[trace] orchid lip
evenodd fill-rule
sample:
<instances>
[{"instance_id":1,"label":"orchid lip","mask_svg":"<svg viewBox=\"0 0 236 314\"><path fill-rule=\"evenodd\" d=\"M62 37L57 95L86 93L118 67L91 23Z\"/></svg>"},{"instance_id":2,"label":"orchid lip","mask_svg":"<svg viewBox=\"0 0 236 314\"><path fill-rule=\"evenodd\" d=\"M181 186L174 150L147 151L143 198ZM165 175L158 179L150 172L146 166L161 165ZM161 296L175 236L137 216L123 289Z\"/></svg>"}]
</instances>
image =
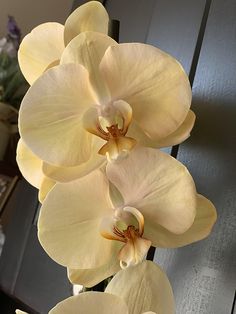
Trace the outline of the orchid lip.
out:
<instances>
[{"instance_id":1,"label":"orchid lip","mask_svg":"<svg viewBox=\"0 0 236 314\"><path fill-rule=\"evenodd\" d=\"M124 243L124 245L121 249L118 256L120 263L121 268L125 268L138 263L142 261L147 252L151 245L151 241L146 239L142 238L144 230L144 219L143 215L139 211L139 210L133 207L127 206L121 209L116 209L113 218L108 221L106 219L102 222L108 223L107 228L103 228L100 232L103 237L107 239L112 240L119 241ZM137 222L138 226L132 224L127 222L130 220L134 217ZM123 223L127 226L125 229L118 226L119 222Z\"/></svg>"},{"instance_id":2,"label":"orchid lip","mask_svg":"<svg viewBox=\"0 0 236 314\"><path fill-rule=\"evenodd\" d=\"M116 101L110 102L106 105L96 105L86 111L83 117L83 125L86 130L91 133L101 138L107 142L99 149L98 153L102 155L107 156L107 160L111 162L119 160L125 158L137 143L135 139L126 136L130 124L132 119L132 109L129 104L122 100L114 100Z\"/></svg>"}]
</instances>

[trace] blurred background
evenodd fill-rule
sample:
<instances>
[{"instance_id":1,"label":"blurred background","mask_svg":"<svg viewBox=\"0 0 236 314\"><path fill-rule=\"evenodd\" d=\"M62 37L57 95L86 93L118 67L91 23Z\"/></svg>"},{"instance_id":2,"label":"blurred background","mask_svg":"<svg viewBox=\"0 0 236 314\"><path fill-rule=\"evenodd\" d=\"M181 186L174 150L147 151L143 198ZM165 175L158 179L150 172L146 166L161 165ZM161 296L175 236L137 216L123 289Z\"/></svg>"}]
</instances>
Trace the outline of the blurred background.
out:
<instances>
[{"instance_id":1,"label":"blurred background","mask_svg":"<svg viewBox=\"0 0 236 314\"><path fill-rule=\"evenodd\" d=\"M72 0L43 0L39 1L25 0L15 1L17 0L0 0L0 37L4 36L6 32L6 28L7 20L8 15L14 16L16 21L20 28L23 36L29 32L36 26L42 23L50 21L50 22L54 21L57 22L64 23L70 12L72 7Z\"/></svg>"}]
</instances>

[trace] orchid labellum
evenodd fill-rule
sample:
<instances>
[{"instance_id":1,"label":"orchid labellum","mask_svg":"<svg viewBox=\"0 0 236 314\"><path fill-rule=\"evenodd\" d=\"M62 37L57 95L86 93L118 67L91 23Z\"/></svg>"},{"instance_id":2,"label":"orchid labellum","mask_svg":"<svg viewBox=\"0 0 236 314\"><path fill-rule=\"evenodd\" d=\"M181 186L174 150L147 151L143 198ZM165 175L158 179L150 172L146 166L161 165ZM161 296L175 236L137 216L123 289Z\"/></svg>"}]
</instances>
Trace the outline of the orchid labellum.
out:
<instances>
[{"instance_id":1,"label":"orchid labellum","mask_svg":"<svg viewBox=\"0 0 236 314\"><path fill-rule=\"evenodd\" d=\"M111 308L113 314L174 314L174 298L170 283L165 273L155 264L149 261L145 261L137 266L121 271L110 281L104 293L100 292L85 292L62 301L55 306L48 314L92 314L96 313L103 314L111 314ZM17 310L17 314L26 313L21 311Z\"/></svg>"},{"instance_id":2,"label":"orchid labellum","mask_svg":"<svg viewBox=\"0 0 236 314\"><path fill-rule=\"evenodd\" d=\"M196 116L189 109L191 102L191 91L188 79L181 65L173 58L159 49L149 45L133 43L127 44L118 44L112 39L104 34L92 32L84 32L72 39L63 52L61 58L60 65L46 71L29 90L24 99L21 106L19 123L21 136L29 149L44 162L44 173L56 181L71 181L70 175L65 177L65 172L60 168L83 166L84 172L89 161L96 164L101 156L106 156L109 161L117 160L127 155L137 143L145 146L158 147L173 145L182 141L188 137Z\"/></svg>"},{"instance_id":3,"label":"orchid labellum","mask_svg":"<svg viewBox=\"0 0 236 314\"><path fill-rule=\"evenodd\" d=\"M72 282L87 286L91 286L115 273L120 269L135 265L142 261L151 245L158 247L179 247L197 241L208 235L215 221L216 216L214 206L202 196L196 194L195 185L187 169L180 163L168 155L156 149L136 147L127 158L122 160L118 163L108 163L104 172L97 170L82 178L69 183L55 185L48 195L43 204L39 219L39 239L43 247L52 259L68 268L69 277Z\"/></svg>"},{"instance_id":4,"label":"orchid labellum","mask_svg":"<svg viewBox=\"0 0 236 314\"><path fill-rule=\"evenodd\" d=\"M49 68L58 64L59 64L61 56L65 48L72 39L82 32L87 31L94 31L108 34L108 27L109 17L103 5L97 1L91 1L76 9L67 19L64 26L60 23L50 22L42 24L33 29L22 41L18 54L19 65L23 74L29 83L33 84L42 73Z\"/></svg>"}]
</instances>

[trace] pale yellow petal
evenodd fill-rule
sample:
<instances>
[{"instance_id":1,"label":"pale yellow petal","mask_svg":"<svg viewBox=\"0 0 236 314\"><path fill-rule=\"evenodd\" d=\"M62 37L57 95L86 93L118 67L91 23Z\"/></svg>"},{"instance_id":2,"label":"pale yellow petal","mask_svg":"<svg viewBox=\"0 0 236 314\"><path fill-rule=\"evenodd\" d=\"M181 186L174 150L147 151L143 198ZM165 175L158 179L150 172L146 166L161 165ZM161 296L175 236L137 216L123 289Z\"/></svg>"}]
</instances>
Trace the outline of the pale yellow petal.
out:
<instances>
[{"instance_id":1,"label":"pale yellow petal","mask_svg":"<svg viewBox=\"0 0 236 314\"><path fill-rule=\"evenodd\" d=\"M112 241L106 240L99 233L101 221L104 216L108 216L112 214L108 182L106 178L101 171L97 170L84 177L70 183L58 184L50 191L43 203L40 214L38 226L39 230L39 240L43 247L50 257L60 264L67 267L75 269L85 269L99 267L106 264L113 252Z\"/></svg>"},{"instance_id":2,"label":"pale yellow petal","mask_svg":"<svg viewBox=\"0 0 236 314\"><path fill-rule=\"evenodd\" d=\"M28 313L17 309L15 312L17 314L28 314Z\"/></svg>"},{"instance_id":3,"label":"pale yellow petal","mask_svg":"<svg viewBox=\"0 0 236 314\"><path fill-rule=\"evenodd\" d=\"M112 99L121 99L127 101L133 109L133 118L147 135L156 140L160 140L176 130L182 123L186 117L191 103L191 90L188 78L181 65L172 57L159 49L149 45L133 43L123 44L109 47L106 51L100 65L100 69L106 81L110 91Z\"/></svg>"},{"instance_id":4,"label":"pale yellow petal","mask_svg":"<svg viewBox=\"0 0 236 314\"><path fill-rule=\"evenodd\" d=\"M29 90L24 98L20 109L19 118L19 124L21 136L28 147L41 159L51 164L58 166L76 166L87 161L90 157L91 151L91 139L92 135L85 131L82 125L82 118L84 113L94 102L91 92L88 77L88 73L85 68L79 65L71 64L67 64L54 67L45 72Z\"/></svg>"},{"instance_id":5,"label":"pale yellow petal","mask_svg":"<svg viewBox=\"0 0 236 314\"><path fill-rule=\"evenodd\" d=\"M79 35L70 42L64 51L62 55L61 62L62 64L69 63L81 64L88 70L89 74L90 81L93 87L97 101L97 103L104 104L108 103L110 100L110 95L104 80L103 79L99 70L99 65L104 54L106 50L109 46L118 44L113 39L101 33L93 32L84 32Z\"/></svg>"},{"instance_id":6,"label":"pale yellow petal","mask_svg":"<svg viewBox=\"0 0 236 314\"><path fill-rule=\"evenodd\" d=\"M186 167L170 156L161 151L150 148L136 147L131 152L127 158L122 160L119 163L107 164L107 174L110 181L115 185L122 195L124 199L124 205L137 208L144 216L145 225L151 223L161 225L170 231L178 234L186 231L192 224L194 220L196 211L196 191L194 182Z\"/></svg>"},{"instance_id":7,"label":"pale yellow petal","mask_svg":"<svg viewBox=\"0 0 236 314\"><path fill-rule=\"evenodd\" d=\"M130 125L128 130L127 135L128 136L132 138L136 139L137 143L141 146L157 148L158 144L159 141L155 140L146 134L134 119L133 119Z\"/></svg>"},{"instance_id":8,"label":"pale yellow petal","mask_svg":"<svg viewBox=\"0 0 236 314\"><path fill-rule=\"evenodd\" d=\"M114 246L114 252L110 257L109 262L99 267L91 269L68 269L68 277L72 284L78 284L82 285L86 287L92 287L100 282L105 279L113 275L118 272L121 268L120 267L119 261L117 257L118 253L119 250L122 245L121 243L116 241L112 241L112 245Z\"/></svg>"},{"instance_id":9,"label":"pale yellow petal","mask_svg":"<svg viewBox=\"0 0 236 314\"><path fill-rule=\"evenodd\" d=\"M152 240L152 245L157 247L172 248L180 247L203 239L209 235L216 220L217 215L216 210L213 204L207 199L201 195L198 195L197 200L197 210L195 219L193 224L185 233L177 235L170 232L164 228L155 224L150 221L146 226L144 233L144 237L146 237Z\"/></svg>"},{"instance_id":10,"label":"pale yellow petal","mask_svg":"<svg viewBox=\"0 0 236 314\"><path fill-rule=\"evenodd\" d=\"M105 291L109 293L114 294L122 298L127 304L129 308L129 314L142 314L143 312L150 311L160 314L174 314L174 299L172 289L166 274L154 263L150 261L146 261L134 266L118 272L108 285Z\"/></svg>"},{"instance_id":11,"label":"pale yellow petal","mask_svg":"<svg viewBox=\"0 0 236 314\"><path fill-rule=\"evenodd\" d=\"M99 168L106 164L107 161L105 157L98 154L98 152L100 148L104 143L104 141L98 137L94 137L91 146L91 153L89 159L85 162L78 166L72 167L57 167L44 162L43 165L43 171L45 175L53 179L58 182L68 182L74 180L75 180L88 174L94 170Z\"/></svg>"},{"instance_id":12,"label":"pale yellow petal","mask_svg":"<svg viewBox=\"0 0 236 314\"><path fill-rule=\"evenodd\" d=\"M40 203L43 203L44 200L47 195L54 186L56 183L57 182L45 176L44 177L41 184L39 191L39 199Z\"/></svg>"},{"instance_id":13,"label":"pale yellow petal","mask_svg":"<svg viewBox=\"0 0 236 314\"><path fill-rule=\"evenodd\" d=\"M102 314L118 314L129 314L127 306L123 300L117 296L111 294L100 292L85 292L75 296L73 296L64 300L59 303L51 310L50 310L49 314L93 314L97 313Z\"/></svg>"},{"instance_id":14,"label":"pale yellow petal","mask_svg":"<svg viewBox=\"0 0 236 314\"><path fill-rule=\"evenodd\" d=\"M44 175L42 171L42 164L43 164L42 160L37 157L24 143L22 139L20 139L17 146L17 151L16 160L19 168L21 172L24 177L30 184L39 189L41 185Z\"/></svg>"},{"instance_id":15,"label":"pale yellow petal","mask_svg":"<svg viewBox=\"0 0 236 314\"><path fill-rule=\"evenodd\" d=\"M182 124L172 133L165 138L164 138L156 143L158 144L157 147L166 147L176 145L181 143L187 139L190 135L190 133L194 125L196 117L193 111L191 110L190 109L186 118Z\"/></svg>"},{"instance_id":16,"label":"pale yellow petal","mask_svg":"<svg viewBox=\"0 0 236 314\"><path fill-rule=\"evenodd\" d=\"M27 81L32 85L36 79L42 75L42 74L48 67L52 63L57 60L59 60L64 49L64 42L63 38L64 30L64 26L58 23L50 23L52 22L42 24L33 29L22 41L18 53L18 57L19 63L21 70Z\"/></svg>"},{"instance_id":17,"label":"pale yellow petal","mask_svg":"<svg viewBox=\"0 0 236 314\"><path fill-rule=\"evenodd\" d=\"M108 29L109 17L104 7L100 2L96 1L91 1L86 3L75 10L68 18L65 23L65 30L64 35L65 45L67 45L71 40L82 32L89 31L93 31L102 33L106 34L108 33Z\"/></svg>"},{"instance_id":18,"label":"pale yellow petal","mask_svg":"<svg viewBox=\"0 0 236 314\"><path fill-rule=\"evenodd\" d=\"M195 120L195 114L190 109L186 118L182 124L172 133L166 137L157 141L147 135L137 123L137 122L133 120L129 128L127 135L137 140L139 144L143 146L156 148L173 146L182 142L188 138L193 127Z\"/></svg>"}]
</instances>

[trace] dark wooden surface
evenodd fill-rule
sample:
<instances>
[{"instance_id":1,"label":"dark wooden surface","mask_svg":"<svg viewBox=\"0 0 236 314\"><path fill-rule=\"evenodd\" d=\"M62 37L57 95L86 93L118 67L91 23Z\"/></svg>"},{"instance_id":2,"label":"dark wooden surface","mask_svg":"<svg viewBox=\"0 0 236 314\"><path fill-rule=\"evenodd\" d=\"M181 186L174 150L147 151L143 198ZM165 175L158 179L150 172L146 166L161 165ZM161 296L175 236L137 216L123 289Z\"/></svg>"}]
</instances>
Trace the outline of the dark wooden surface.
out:
<instances>
[{"instance_id":1,"label":"dark wooden surface","mask_svg":"<svg viewBox=\"0 0 236 314\"><path fill-rule=\"evenodd\" d=\"M185 248L177 250L173 253L167 252L171 257L167 267L169 275L177 295L177 313L195 313L218 314L231 313L236 283L236 152L236 47L236 2L215 0L211 5L204 38L193 86L193 108L198 116L196 125L189 141L181 145L179 150L178 159L185 163L194 177L199 191L211 199L217 208L218 214L218 221L211 236L206 240ZM155 260L158 261L158 253Z\"/></svg>"},{"instance_id":2,"label":"dark wooden surface","mask_svg":"<svg viewBox=\"0 0 236 314\"><path fill-rule=\"evenodd\" d=\"M2 218L2 222L6 239L0 260L0 289L9 296L18 301L29 308L28 313L35 313L46 314L58 302L71 295L71 286L67 280L66 269L60 266L50 259L39 244L37 237L37 231L34 222L38 207L38 197L36 189L32 188L24 179L18 181L17 185L4 211ZM13 311L8 313L15 313Z\"/></svg>"},{"instance_id":3,"label":"dark wooden surface","mask_svg":"<svg viewBox=\"0 0 236 314\"><path fill-rule=\"evenodd\" d=\"M145 42L156 46L170 53L180 61L189 75L193 84L193 109L197 115L197 121L191 137L179 147L177 158L188 167L194 178L199 192L210 198L217 207L219 217L213 232L209 238L198 243L178 249L157 249L154 260L165 269L173 286L176 302L176 314L236 314L233 307L236 283L236 144L236 0L230 0L114 0L103 1L111 18L121 20L120 42ZM49 259L38 244L33 218L36 210L36 193L25 183L20 183L8 205L10 212L16 211L8 228L8 233L13 234L16 227L20 234L15 239L9 235L0 264L0 285L5 290L33 308L37 312L45 314L52 305L70 294L70 287L66 279L64 270ZM74 8L88 1L74 1ZM15 223L25 218L21 228ZM12 274L8 272L9 266L16 268ZM16 247L16 251L9 246L13 243ZM22 237L23 230L26 236Z\"/></svg>"}]
</instances>

